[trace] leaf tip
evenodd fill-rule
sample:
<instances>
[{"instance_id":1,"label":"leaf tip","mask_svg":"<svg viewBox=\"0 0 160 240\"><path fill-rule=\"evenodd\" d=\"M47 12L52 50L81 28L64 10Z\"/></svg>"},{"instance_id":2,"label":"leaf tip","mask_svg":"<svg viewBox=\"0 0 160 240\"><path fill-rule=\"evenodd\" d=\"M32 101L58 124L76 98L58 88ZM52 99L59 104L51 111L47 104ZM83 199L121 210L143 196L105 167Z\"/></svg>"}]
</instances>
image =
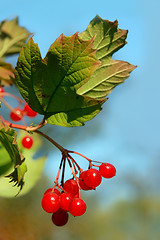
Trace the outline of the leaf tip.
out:
<instances>
[{"instance_id":1,"label":"leaf tip","mask_svg":"<svg viewBox=\"0 0 160 240\"><path fill-rule=\"evenodd\" d=\"M118 27L118 20L116 19L113 23L114 26L117 27Z\"/></svg>"},{"instance_id":2,"label":"leaf tip","mask_svg":"<svg viewBox=\"0 0 160 240\"><path fill-rule=\"evenodd\" d=\"M57 39L60 43L61 44L62 44L64 36L63 32Z\"/></svg>"}]
</instances>

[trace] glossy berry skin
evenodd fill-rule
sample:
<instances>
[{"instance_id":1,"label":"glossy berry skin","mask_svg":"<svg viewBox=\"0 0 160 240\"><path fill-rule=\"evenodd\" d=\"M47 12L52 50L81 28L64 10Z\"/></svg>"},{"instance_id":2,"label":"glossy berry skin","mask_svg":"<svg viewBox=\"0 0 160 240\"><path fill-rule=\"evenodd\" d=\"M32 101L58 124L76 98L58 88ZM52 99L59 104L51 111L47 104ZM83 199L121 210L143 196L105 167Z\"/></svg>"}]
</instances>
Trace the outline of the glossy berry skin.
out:
<instances>
[{"instance_id":1,"label":"glossy berry skin","mask_svg":"<svg viewBox=\"0 0 160 240\"><path fill-rule=\"evenodd\" d=\"M30 149L32 147L33 143L33 139L29 136L25 136L22 140L22 144L24 148Z\"/></svg>"},{"instance_id":2,"label":"glossy berry skin","mask_svg":"<svg viewBox=\"0 0 160 240\"><path fill-rule=\"evenodd\" d=\"M33 111L29 106L27 103L24 107L24 110L23 110L25 114L29 117L35 117L37 114L37 112Z\"/></svg>"},{"instance_id":3,"label":"glossy berry skin","mask_svg":"<svg viewBox=\"0 0 160 240\"><path fill-rule=\"evenodd\" d=\"M86 211L86 203L80 198L73 198L72 202L70 204L69 208L69 212L74 216L79 216L83 215Z\"/></svg>"},{"instance_id":4,"label":"glossy berry skin","mask_svg":"<svg viewBox=\"0 0 160 240\"><path fill-rule=\"evenodd\" d=\"M77 183L74 179L70 179L66 181L63 186L63 189L67 192L73 195L75 195L79 192L79 188Z\"/></svg>"},{"instance_id":5,"label":"glossy berry skin","mask_svg":"<svg viewBox=\"0 0 160 240\"><path fill-rule=\"evenodd\" d=\"M10 118L14 121L20 121L23 117L23 111L19 108L14 109L15 112L11 112L10 114Z\"/></svg>"},{"instance_id":6,"label":"glossy berry skin","mask_svg":"<svg viewBox=\"0 0 160 240\"><path fill-rule=\"evenodd\" d=\"M68 221L68 219L69 217L67 212L61 209L59 209L59 210L52 214L52 222L57 226L64 226Z\"/></svg>"},{"instance_id":7,"label":"glossy berry skin","mask_svg":"<svg viewBox=\"0 0 160 240\"><path fill-rule=\"evenodd\" d=\"M112 164L108 163L103 163L99 166L99 170L101 174L104 178L111 178L115 176L116 174L116 169Z\"/></svg>"},{"instance_id":8,"label":"glossy berry skin","mask_svg":"<svg viewBox=\"0 0 160 240\"><path fill-rule=\"evenodd\" d=\"M88 169L87 172L86 170L83 178L84 179L84 183L88 186L92 188L94 188L100 185L101 181L102 181L102 177L99 171L96 169L90 168L92 169Z\"/></svg>"},{"instance_id":9,"label":"glossy berry skin","mask_svg":"<svg viewBox=\"0 0 160 240\"><path fill-rule=\"evenodd\" d=\"M85 191L94 189L95 188L89 187L89 186L85 184L84 180L85 174L86 171L84 171L80 173L79 178L79 184L82 190L86 190Z\"/></svg>"},{"instance_id":10,"label":"glossy berry skin","mask_svg":"<svg viewBox=\"0 0 160 240\"><path fill-rule=\"evenodd\" d=\"M41 201L42 208L45 209L43 210L49 213L53 213L57 211L60 207L60 205L59 196L55 193L49 192L45 194L44 195L42 199L42 203Z\"/></svg>"},{"instance_id":11,"label":"glossy berry skin","mask_svg":"<svg viewBox=\"0 0 160 240\"><path fill-rule=\"evenodd\" d=\"M73 195L71 195L71 194L67 192L68 193L62 193L60 197L60 208L66 211L70 210L69 209L69 206L71 202L73 199Z\"/></svg>"},{"instance_id":12,"label":"glossy berry skin","mask_svg":"<svg viewBox=\"0 0 160 240\"><path fill-rule=\"evenodd\" d=\"M61 194L59 190L55 188L53 193L56 193L59 197ZM53 188L51 188L47 189L44 193L45 194L49 192L52 192Z\"/></svg>"},{"instance_id":13,"label":"glossy berry skin","mask_svg":"<svg viewBox=\"0 0 160 240\"><path fill-rule=\"evenodd\" d=\"M0 94L2 94L1 97L3 97L3 94L5 91L3 87L0 87Z\"/></svg>"}]
</instances>

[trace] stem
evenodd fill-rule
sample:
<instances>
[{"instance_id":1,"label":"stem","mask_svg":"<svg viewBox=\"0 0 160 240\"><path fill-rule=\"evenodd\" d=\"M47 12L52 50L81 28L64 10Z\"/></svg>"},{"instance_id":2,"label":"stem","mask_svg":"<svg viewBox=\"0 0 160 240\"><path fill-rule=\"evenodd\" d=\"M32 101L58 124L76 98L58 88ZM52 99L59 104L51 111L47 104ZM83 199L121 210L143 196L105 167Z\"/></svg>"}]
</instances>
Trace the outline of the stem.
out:
<instances>
[{"instance_id":1,"label":"stem","mask_svg":"<svg viewBox=\"0 0 160 240\"><path fill-rule=\"evenodd\" d=\"M9 110L13 112L17 115L14 109L11 105L6 102L8 101L5 101L1 96L0 99L2 103L3 101L3 103Z\"/></svg>"},{"instance_id":2,"label":"stem","mask_svg":"<svg viewBox=\"0 0 160 240\"><path fill-rule=\"evenodd\" d=\"M90 162L92 162L92 160L81 154L77 152L73 151L68 151L69 153L73 153L79 155L84 158Z\"/></svg>"},{"instance_id":3,"label":"stem","mask_svg":"<svg viewBox=\"0 0 160 240\"><path fill-rule=\"evenodd\" d=\"M61 184L63 187L64 183L64 178L65 168L66 158L64 158L63 165L62 173Z\"/></svg>"},{"instance_id":4,"label":"stem","mask_svg":"<svg viewBox=\"0 0 160 240\"><path fill-rule=\"evenodd\" d=\"M65 149L51 138L49 136L38 130L33 131L41 135L49 141L61 151L64 157L66 155L68 151Z\"/></svg>"},{"instance_id":5,"label":"stem","mask_svg":"<svg viewBox=\"0 0 160 240\"><path fill-rule=\"evenodd\" d=\"M74 159L68 154L69 158L73 161L71 162L75 162L74 163L77 167L80 172L83 172L83 168L82 170L80 167Z\"/></svg>"},{"instance_id":6,"label":"stem","mask_svg":"<svg viewBox=\"0 0 160 240\"><path fill-rule=\"evenodd\" d=\"M58 171L56 178L54 182L55 182L55 185L58 185L58 182L61 169L62 165L62 164L64 160L63 155L62 157Z\"/></svg>"},{"instance_id":7,"label":"stem","mask_svg":"<svg viewBox=\"0 0 160 240\"><path fill-rule=\"evenodd\" d=\"M41 128L48 123L47 122L44 118L41 122L41 123L34 127L29 126L25 126L12 123L5 121L3 122L9 126L9 127L18 129L27 131L28 132L37 132L35 131Z\"/></svg>"},{"instance_id":8,"label":"stem","mask_svg":"<svg viewBox=\"0 0 160 240\"><path fill-rule=\"evenodd\" d=\"M22 103L27 103L25 101L18 97L10 93L6 92L2 93L0 93L0 98L1 96L5 97L3 96L8 96L14 98L19 102Z\"/></svg>"},{"instance_id":9,"label":"stem","mask_svg":"<svg viewBox=\"0 0 160 240\"><path fill-rule=\"evenodd\" d=\"M79 190L82 188L80 187L78 179L75 172L74 171L72 165L74 163L71 164L69 156L67 156L67 158L71 171L71 172L75 179L77 183ZM79 198L81 195L80 190L79 192ZM72 161L72 160L71 159L71 161Z\"/></svg>"},{"instance_id":10,"label":"stem","mask_svg":"<svg viewBox=\"0 0 160 240\"><path fill-rule=\"evenodd\" d=\"M47 139L49 141L61 151L63 156L67 156L68 151L65 149L55 141L47 135L44 133L38 130L39 129L43 127L43 126L47 124L47 122L44 117L43 119L40 124L39 124L35 127L24 126L12 123L10 123L6 121L4 121L8 126L12 128L16 128L22 130L24 130L28 132L35 132Z\"/></svg>"}]
</instances>

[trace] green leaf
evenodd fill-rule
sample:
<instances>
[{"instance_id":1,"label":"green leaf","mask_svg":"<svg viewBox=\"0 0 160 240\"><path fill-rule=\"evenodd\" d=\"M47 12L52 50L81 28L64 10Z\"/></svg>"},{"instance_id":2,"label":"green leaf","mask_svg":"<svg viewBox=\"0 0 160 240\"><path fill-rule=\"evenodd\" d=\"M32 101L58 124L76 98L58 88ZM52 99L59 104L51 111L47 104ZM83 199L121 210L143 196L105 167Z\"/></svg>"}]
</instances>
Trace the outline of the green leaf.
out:
<instances>
[{"instance_id":1,"label":"green leaf","mask_svg":"<svg viewBox=\"0 0 160 240\"><path fill-rule=\"evenodd\" d=\"M20 189L16 195L18 195L22 189L24 185L24 176L27 171L27 167L25 163L23 162L20 166L16 167L10 174L5 177L10 178L10 183L12 183L13 181L14 185L15 186L20 187Z\"/></svg>"},{"instance_id":2,"label":"green leaf","mask_svg":"<svg viewBox=\"0 0 160 240\"><path fill-rule=\"evenodd\" d=\"M21 188L19 189L21 190L24 184L23 178L26 171L26 167L24 163L23 163L25 159L24 158L20 152L17 144L16 137L17 136L16 131L11 128L7 125L0 119L0 141L8 153L12 164L13 164L14 169L13 172L8 175L8 176L11 180L12 181L16 183L14 184Z\"/></svg>"},{"instance_id":3,"label":"green leaf","mask_svg":"<svg viewBox=\"0 0 160 240\"><path fill-rule=\"evenodd\" d=\"M0 119L0 141L7 151L14 165L14 167L19 167L17 166L21 165L24 160L24 158L19 151L19 150L16 139L17 134L15 130L11 128L7 125Z\"/></svg>"},{"instance_id":4,"label":"green leaf","mask_svg":"<svg viewBox=\"0 0 160 240\"><path fill-rule=\"evenodd\" d=\"M127 62L115 60L112 59L112 55L126 44L125 40L127 36L128 31L126 30L118 29L118 24L117 20L113 22L107 21L109 20L104 20L97 15L90 23L87 30L78 35L84 40L88 40L96 36L94 41L93 46L97 51L96 55L98 59L102 62L102 65L95 71L87 83L82 86L77 90L77 93L91 97L95 99L99 99L104 98L118 85L124 82L125 79L129 77L130 72L134 70L137 66L132 65Z\"/></svg>"},{"instance_id":5,"label":"green leaf","mask_svg":"<svg viewBox=\"0 0 160 240\"><path fill-rule=\"evenodd\" d=\"M42 140L41 139L37 134L33 134L32 136L34 144L33 145L31 149L26 149L22 146L21 142L22 138L27 134L21 132L19 137L18 138L18 144L21 151L24 156L25 154L25 162L27 166L27 171L24 176L24 182L25 182L24 186L22 190L19 194L18 197L26 194L33 188L40 178L42 174L46 158L45 156L35 159L34 156L39 148L40 148L42 144ZM14 187L14 184L10 183L9 185L8 180L6 177L0 177L0 196L5 197L15 197L13 196L17 195L17 188ZM8 171L8 172L9 173L11 170Z\"/></svg>"},{"instance_id":6,"label":"green leaf","mask_svg":"<svg viewBox=\"0 0 160 240\"><path fill-rule=\"evenodd\" d=\"M101 109L101 105L106 101L104 99L98 100L85 96L77 94L76 90L87 81L99 65L100 63L96 57L96 52L92 47L94 38L88 41L84 41L80 39L77 33L72 36L67 37L62 34L51 46L45 58L43 60L41 57L40 51L37 44L35 44L32 38L31 38L22 50L19 57L15 73L17 85L21 94L32 109L40 114L43 114L49 123L67 127L83 125L85 121L92 119Z\"/></svg>"},{"instance_id":7,"label":"green leaf","mask_svg":"<svg viewBox=\"0 0 160 240\"><path fill-rule=\"evenodd\" d=\"M5 174L11 167L13 165L10 158L8 153L2 145L0 143L0 176Z\"/></svg>"},{"instance_id":8,"label":"green leaf","mask_svg":"<svg viewBox=\"0 0 160 240\"><path fill-rule=\"evenodd\" d=\"M15 18L15 19L8 21L4 21L0 23L0 58L15 54L20 52L21 48L24 46L25 42L29 36L31 34L24 28L19 26L18 23L18 18Z\"/></svg>"},{"instance_id":9,"label":"green leaf","mask_svg":"<svg viewBox=\"0 0 160 240\"><path fill-rule=\"evenodd\" d=\"M0 62L0 86L8 86L13 84L14 74L14 68L13 70L12 65L4 62Z\"/></svg>"}]
</instances>

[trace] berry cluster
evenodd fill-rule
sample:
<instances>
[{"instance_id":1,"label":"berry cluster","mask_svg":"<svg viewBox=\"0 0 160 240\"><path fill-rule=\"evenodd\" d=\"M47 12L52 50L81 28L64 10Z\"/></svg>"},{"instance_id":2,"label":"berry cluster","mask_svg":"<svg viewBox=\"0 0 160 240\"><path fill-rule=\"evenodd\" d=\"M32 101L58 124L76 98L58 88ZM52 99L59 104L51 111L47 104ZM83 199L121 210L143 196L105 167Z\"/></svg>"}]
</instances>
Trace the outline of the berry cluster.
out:
<instances>
[{"instance_id":1,"label":"berry cluster","mask_svg":"<svg viewBox=\"0 0 160 240\"><path fill-rule=\"evenodd\" d=\"M37 114L38 113L34 111L29 107L30 106L26 103L23 109L19 108L12 109L14 110L10 112L10 117L12 120L17 122L18 121L22 120L24 116L31 117L35 117Z\"/></svg>"},{"instance_id":2,"label":"berry cluster","mask_svg":"<svg viewBox=\"0 0 160 240\"><path fill-rule=\"evenodd\" d=\"M16 98L18 100L19 104L17 108L13 108L8 104L7 103L7 107L9 106L10 110L10 118L15 122L17 122L24 119L22 118L25 116L32 118L37 116L37 112L33 111L26 102L15 96L9 93L5 92L4 88L2 87L0 87L0 97L3 98L4 96L8 96ZM25 148L30 149L32 147L33 143L33 139L28 135L22 139L22 146ZM23 102L23 108L20 108L20 106ZM5 102L4 103L5 105Z\"/></svg>"},{"instance_id":3,"label":"berry cluster","mask_svg":"<svg viewBox=\"0 0 160 240\"><path fill-rule=\"evenodd\" d=\"M79 216L83 215L86 211L87 207L85 201L81 197L81 190L93 190L100 185L102 181L102 177L107 178L113 178L116 174L116 168L112 164L108 163L102 163L98 165L93 164L92 162L95 162L76 152L69 151L65 150L67 151L63 156L60 165L58 173L56 178L54 187L46 190L42 199L41 205L45 212L52 213L52 222L57 226L64 226L68 221L69 213L74 216ZM69 155L69 152L75 153L80 155L89 161L89 169L84 171L80 168L76 161ZM66 159L67 159L73 175L73 179L69 179L64 182L64 175L65 165ZM62 165L63 165L62 174L62 178L60 186L58 181ZM97 167L98 169L94 168Z\"/></svg>"},{"instance_id":4,"label":"berry cluster","mask_svg":"<svg viewBox=\"0 0 160 240\"><path fill-rule=\"evenodd\" d=\"M12 109L10 113L10 116L11 120L12 120L16 122L22 120L24 116L31 117L35 117L37 114L37 112L33 111L26 102L15 96L9 93L5 92L4 88L2 87L0 87L0 97L3 98L5 96L9 96L15 98L19 101L19 106L21 103L25 103L24 107L22 108L21 108L18 106L17 108L13 108L7 104L7 108L8 107ZM4 103L5 105L5 102Z\"/></svg>"},{"instance_id":5,"label":"berry cluster","mask_svg":"<svg viewBox=\"0 0 160 240\"><path fill-rule=\"evenodd\" d=\"M61 151L62 157L56 178L54 182L55 183L53 187L46 190L43 196L41 204L44 211L48 213L52 213L52 222L57 226L64 226L68 221L69 213L74 216L79 216L83 215L86 211L87 207L85 201L81 197L81 190L87 191L90 190L94 190L102 183L102 178L113 178L116 174L116 169L112 164L108 163L104 163L92 160L77 152L65 149L48 136L42 132L37 129L42 128L47 122L44 118L37 126L33 127L22 126L17 124L6 121L0 116L3 121L11 127L25 130L27 132L31 132L35 131L44 137L48 140ZM26 124L23 118L25 116L30 117L34 117L38 114L31 109L27 103L16 96L9 93L6 93L4 89L0 86L0 98L3 103L10 109L10 117L13 121L17 122L22 120L25 126ZM89 162L89 166L87 170L83 171L83 170L76 161L70 154L76 154L82 157ZM33 144L33 139L28 134L22 140L22 146L27 149L31 148ZM19 103L17 108L12 108L2 97L9 96L17 99ZM72 174L72 179L65 180L65 176L66 162L69 166ZM61 182L58 181L61 174ZM22 109L21 104L24 104ZM98 163L99 165L94 164Z\"/></svg>"}]
</instances>

